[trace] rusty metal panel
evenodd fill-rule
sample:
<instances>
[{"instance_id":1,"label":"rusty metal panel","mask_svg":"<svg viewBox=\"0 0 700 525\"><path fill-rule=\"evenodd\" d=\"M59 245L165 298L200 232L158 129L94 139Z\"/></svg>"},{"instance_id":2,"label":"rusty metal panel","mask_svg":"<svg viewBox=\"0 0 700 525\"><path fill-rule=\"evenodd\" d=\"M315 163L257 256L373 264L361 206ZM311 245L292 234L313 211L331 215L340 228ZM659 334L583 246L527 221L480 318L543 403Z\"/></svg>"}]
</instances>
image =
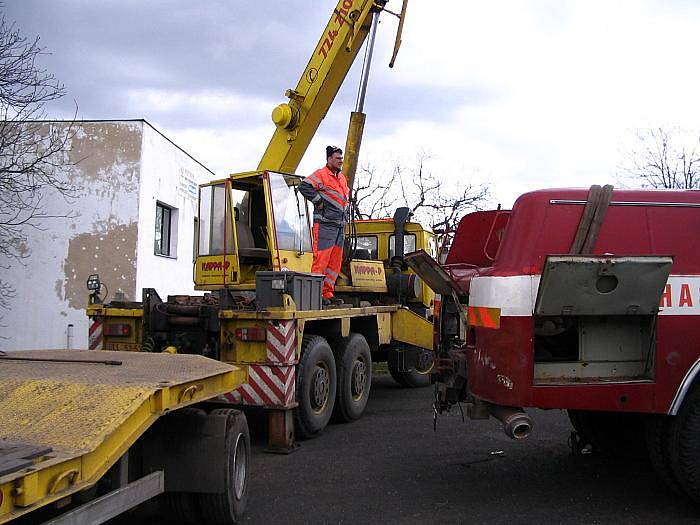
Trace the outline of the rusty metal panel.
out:
<instances>
[{"instance_id":1,"label":"rusty metal panel","mask_svg":"<svg viewBox=\"0 0 700 525\"><path fill-rule=\"evenodd\" d=\"M569 315L575 316L588 315L651 315L656 313L661 295L670 272L673 260L667 256L567 256L548 256L545 265L539 287L535 308L535 314L552 316Z\"/></svg>"},{"instance_id":2,"label":"rusty metal panel","mask_svg":"<svg viewBox=\"0 0 700 525\"><path fill-rule=\"evenodd\" d=\"M463 291L445 271L436 260L423 250L419 250L408 254L404 258L405 262L427 283L434 292L448 296L455 292L459 294Z\"/></svg>"}]
</instances>

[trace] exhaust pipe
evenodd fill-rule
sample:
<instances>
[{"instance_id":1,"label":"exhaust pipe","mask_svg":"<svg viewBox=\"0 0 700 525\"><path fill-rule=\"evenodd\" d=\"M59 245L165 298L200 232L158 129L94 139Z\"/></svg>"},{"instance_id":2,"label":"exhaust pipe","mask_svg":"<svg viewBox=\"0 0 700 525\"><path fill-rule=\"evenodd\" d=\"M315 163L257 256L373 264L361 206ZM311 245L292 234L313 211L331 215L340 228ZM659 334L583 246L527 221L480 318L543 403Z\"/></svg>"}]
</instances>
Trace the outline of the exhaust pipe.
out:
<instances>
[{"instance_id":1,"label":"exhaust pipe","mask_svg":"<svg viewBox=\"0 0 700 525\"><path fill-rule=\"evenodd\" d=\"M505 434L511 438L516 440L523 439L529 435L532 429L533 424L531 418L524 412L522 408L504 406L488 403L488 410L490 415L497 419L502 423Z\"/></svg>"}]
</instances>

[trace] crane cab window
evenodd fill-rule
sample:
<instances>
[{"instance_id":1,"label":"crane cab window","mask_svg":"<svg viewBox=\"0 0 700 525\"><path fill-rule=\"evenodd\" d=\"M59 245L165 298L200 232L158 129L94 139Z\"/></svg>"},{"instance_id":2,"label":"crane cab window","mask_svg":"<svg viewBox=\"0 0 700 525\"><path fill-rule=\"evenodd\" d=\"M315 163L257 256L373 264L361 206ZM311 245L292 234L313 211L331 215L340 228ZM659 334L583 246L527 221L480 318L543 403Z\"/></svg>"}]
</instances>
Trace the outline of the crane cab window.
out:
<instances>
[{"instance_id":1,"label":"crane cab window","mask_svg":"<svg viewBox=\"0 0 700 525\"><path fill-rule=\"evenodd\" d=\"M199 223L199 248L198 253L203 256L229 254L234 252L234 243L230 211L226 203L226 191L224 183L201 187L200 192Z\"/></svg>"},{"instance_id":2,"label":"crane cab window","mask_svg":"<svg viewBox=\"0 0 700 525\"><path fill-rule=\"evenodd\" d=\"M416 234L404 234L404 254L412 252L416 250ZM389 259L395 256L395 235L391 235L389 239Z\"/></svg>"},{"instance_id":3,"label":"crane cab window","mask_svg":"<svg viewBox=\"0 0 700 525\"><path fill-rule=\"evenodd\" d=\"M232 188L231 197L234 215L238 253L243 262L254 262L258 260L265 260L269 258L269 251L266 246L264 195L261 187L255 190L247 190Z\"/></svg>"},{"instance_id":4,"label":"crane cab window","mask_svg":"<svg viewBox=\"0 0 700 525\"><path fill-rule=\"evenodd\" d=\"M378 238L375 236L357 236L357 242L354 254L354 259L377 260L379 259L378 254Z\"/></svg>"},{"instance_id":5,"label":"crane cab window","mask_svg":"<svg viewBox=\"0 0 700 525\"><path fill-rule=\"evenodd\" d=\"M261 185L247 185L244 190L242 187L229 188L229 200L226 195L227 185L223 183L201 187L198 229L198 254L202 256L238 253L240 258L269 259L269 253L266 241L266 218L264 193ZM233 230L235 224L237 245L235 244Z\"/></svg>"},{"instance_id":6,"label":"crane cab window","mask_svg":"<svg viewBox=\"0 0 700 525\"><path fill-rule=\"evenodd\" d=\"M259 179L250 179L236 180L232 182L231 199L233 210L238 255L242 263L260 264L268 260L270 256L267 237L267 214L263 187Z\"/></svg>"},{"instance_id":7,"label":"crane cab window","mask_svg":"<svg viewBox=\"0 0 700 525\"><path fill-rule=\"evenodd\" d=\"M269 172L269 176L272 199L272 209L274 217L277 245L278 249L283 250L295 251L301 253L312 251L307 202L298 191L298 179L294 177L286 177L282 174Z\"/></svg>"}]
</instances>

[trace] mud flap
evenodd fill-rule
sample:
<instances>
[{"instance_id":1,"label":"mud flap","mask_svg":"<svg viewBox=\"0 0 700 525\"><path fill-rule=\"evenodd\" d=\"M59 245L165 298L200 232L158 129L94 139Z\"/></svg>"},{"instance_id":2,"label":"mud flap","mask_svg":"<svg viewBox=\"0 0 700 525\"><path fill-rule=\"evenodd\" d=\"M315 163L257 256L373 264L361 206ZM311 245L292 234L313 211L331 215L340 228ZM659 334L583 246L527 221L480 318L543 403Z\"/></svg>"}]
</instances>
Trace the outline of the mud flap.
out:
<instances>
[{"instance_id":1,"label":"mud flap","mask_svg":"<svg viewBox=\"0 0 700 525\"><path fill-rule=\"evenodd\" d=\"M227 417L222 415L206 414L203 410L187 408L175 411L159 419L144 437L143 450L143 463L145 472L160 470L165 471L165 490L169 492L222 493L225 489L225 471L222 467L227 459L226 440L226 431Z\"/></svg>"}]
</instances>

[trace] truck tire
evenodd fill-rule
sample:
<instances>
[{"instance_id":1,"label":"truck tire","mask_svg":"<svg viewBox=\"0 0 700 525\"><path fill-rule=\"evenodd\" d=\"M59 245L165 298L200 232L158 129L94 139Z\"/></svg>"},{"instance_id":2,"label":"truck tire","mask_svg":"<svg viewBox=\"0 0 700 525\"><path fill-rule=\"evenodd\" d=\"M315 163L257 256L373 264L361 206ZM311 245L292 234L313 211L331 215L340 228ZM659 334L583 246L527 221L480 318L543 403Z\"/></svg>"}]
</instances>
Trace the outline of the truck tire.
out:
<instances>
[{"instance_id":1,"label":"truck tire","mask_svg":"<svg viewBox=\"0 0 700 525\"><path fill-rule=\"evenodd\" d=\"M431 360L427 362L423 359L419 359L419 367L410 371L401 370L399 359L400 354L393 348L388 351L387 360L388 369L393 379L400 385L407 388L416 388L430 386L430 373L433 365ZM425 351L422 357L432 353Z\"/></svg>"},{"instance_id":2,"label":"truck tire","mask_svg":"<svg viewBox=\"0 0 700 525\"><path fill-rule=\"evenodd\" d=\"M328 342L322 336L308 335L303 337L301 358L297 368L296 387L298 406L294 411L296 435L303 439L309 439L319 434L327 425L332 414L335 402L337 385L335 360Z\"/></svg>"},{"instance_id":3,"label":"truck tire","mask_svg":"<svg viewBox=\"0 0 700 525\"><path fill-rule=\"evenodd\" d=\"M338 382L334 413L334 417L340 421L347 422L359 419L363 413L367 404L371 388L372 368L371 350L364 336L358 333L351 333L349 337L341 339L334 347L337 367L337 374Z\"/></svg>"},{"instance_id":4,"label":"truck tire","mask_svg":"<svg viewBox=\"0 0 700 525\"><path fill-rule=\"evenodd\" d=\"M696 386L687 396L677 416L672 418L670 426L668 449L668 454L672 470L681 489L694 501L700 502L700 448L699 444L700 436L700 388Z\"/></svg>"},{"instance_id":5,"label":"truck tire","mask_svg":"<svg viewBox=\"0 0 700 525\"><path fill-rule=\"evenodd\" d=\"M195 494L190 492L165 492L158 497L160 513L168 523L196 523L200 518L197 499ZM169 415L170 418L181 418L206 417L206 412L202 409L191 407L186 407L178 410Z\"/></svg>"},{"instance_id":6,"label":"truck tire","mask_svg":"<svg viewBox=\"0 0 700 525\"><path fill-rule=\"evenodd\" d=\"M215 409L210 414L227 416L225 444L228 458L225 464L225 483L226 491L222 493L205 493L195 494L201 516L204 522L213 525L228 525L238 523L244 514L248 498L248 475L250 460L250 437L246 417L242 412L232 409Z\"/></svg>"},{"instance_id":7,"label":"truck tire","mask_svg":"<svg viewBox=\"0 0 700 525\"><path fill-rule=\"evenodd\" d=\"M159 496L159 509L161 517L168 523L198 523L200 516L195 494L182 492L165 492Z\"/></svg>"},{"instance_id":8,"label":"truck tire","mask_svg":"<svg viewBox=\"0 0 700 525\"><path fill-rule=\"evenodd\" d=\"M665 415L650 415L647 421L646 434L645 434L647 449L650 461L658 477L673 491L679 493L683 492L676 478L672 468L669 448L670 430L673 418Z\"/></svg>"},{"instance_id":9,"label":"truck tire","mask_svg":"<svg viewBox=\"0 0 700 525\"><path fill-rule=\"evenodd\" d=\"M570 421L575 429L587 443L591 444L596 452L618 455L634 458L640 458L646 456L645 437L646 415L634 413L608 412L580 410L568 410Z\"/></svg>"}]
</instances>

